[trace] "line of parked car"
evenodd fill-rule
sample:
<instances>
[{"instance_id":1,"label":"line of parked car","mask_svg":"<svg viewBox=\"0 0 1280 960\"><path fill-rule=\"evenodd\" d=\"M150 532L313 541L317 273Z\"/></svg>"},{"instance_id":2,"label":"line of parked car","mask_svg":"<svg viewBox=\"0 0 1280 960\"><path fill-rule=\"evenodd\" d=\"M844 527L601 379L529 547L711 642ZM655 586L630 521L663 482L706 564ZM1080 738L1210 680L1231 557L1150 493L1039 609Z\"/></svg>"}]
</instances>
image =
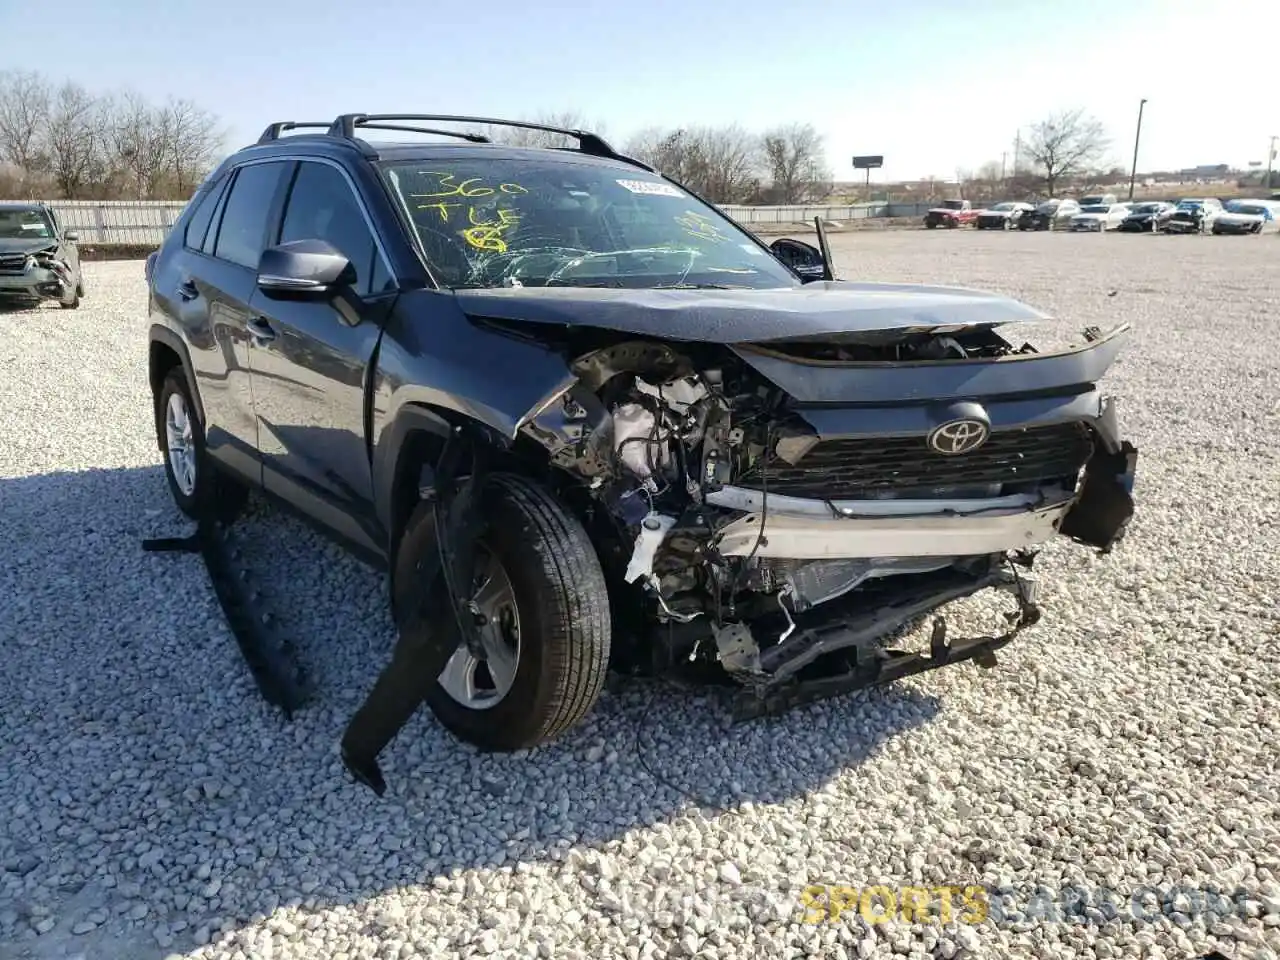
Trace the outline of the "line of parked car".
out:
<instances>
[{"instance_id":1,"label":"line of parked car","mask_svg":"<svg viewBox=\"0 0 1280 960\"><path fill-rule=\"evenodd\" d=\"M1004 201L985 208L974 208L969 200L949 200L925 213L924 224L927 228L971 226L977 229L1062 230L1073 232L1121 232L1255 234L1280 231L1280 196L1269 199L1230 199L1225 202L1213 197L1189 197L1176 201L1118 201L1113 193L1079 198L1054 198L1035 203L1019 201Z\"/></svg>"}]
</instances>

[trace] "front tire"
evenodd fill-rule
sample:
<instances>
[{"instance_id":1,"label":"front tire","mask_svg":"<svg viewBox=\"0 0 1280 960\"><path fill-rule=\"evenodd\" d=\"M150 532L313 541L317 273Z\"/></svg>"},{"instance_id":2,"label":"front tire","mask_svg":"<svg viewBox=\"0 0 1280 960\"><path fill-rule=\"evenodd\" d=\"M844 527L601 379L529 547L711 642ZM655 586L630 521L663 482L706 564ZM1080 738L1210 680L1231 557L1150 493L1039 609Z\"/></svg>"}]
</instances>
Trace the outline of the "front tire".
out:
<instances>
[{"instance_id":1,"label":"front tire","mask_svg":"<svg viewBox=\"0 0 1280 960\"><path fill-rule=\"evenodd\" d=\"M178 366L169 370L156 397L155 416L158 443L163 454L166 479L175 504L188 518L198 521L210 517L228 522L238 515L247 501L247 488L225 476L211 465L207 452L204 430L182 367Z\"/></svg>"},{"instance_id":2,"label":"front tire","mask_svg":"<svg viewBox=\"0 0 1280 960\"><path fill-rule=\"evenodd\" d=\"M436 718L456 737L485 751L514 751L552 740L580 722L593 708L604 686L611 646L611 621L607 585L593 545L579 521L547 489L514 474L493 474L482 491L479 508L485 521L476 546L476 569L467 590L483 621L479 628L483 657L475 656L463 646L452 655L426 697ZM430 502L418 505L397 551L394 609L409 610L422 586L414 575L428 551L436 550ZM452 616L446 605L431 616ZM434 591L443 606L442 591Z\"/></svg>"}]
</instances>

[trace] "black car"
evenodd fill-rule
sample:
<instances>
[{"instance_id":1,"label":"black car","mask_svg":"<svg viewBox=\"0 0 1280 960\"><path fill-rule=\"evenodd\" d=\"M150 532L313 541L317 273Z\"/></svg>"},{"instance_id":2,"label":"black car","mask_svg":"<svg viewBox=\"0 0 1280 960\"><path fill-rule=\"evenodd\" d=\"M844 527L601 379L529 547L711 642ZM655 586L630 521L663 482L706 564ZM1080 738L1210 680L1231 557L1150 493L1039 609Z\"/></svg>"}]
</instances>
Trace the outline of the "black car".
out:
<instances>
[{"instance_id":1,"label":"black car","mask_svg":"<svg viewBox=\"0 0 1280 960\"><path fill-rule=\"evenodd\" d=\"M1160 224L1170 216L1174 209L1174 205L1166 201L1145 201L1133 204L1128 215L1123 219L1116 229L1123 232L1158 232Z\"/></svg>"},{"instance_id":2,"label":"black car","mask_svg":"<svg viewBox=\"0 0 1280 960\"><path fill-rule=\"evenodd\" d=\"M1210 230L1216 218L1224 210L1221 201L1212 197L1184 198L1179 200L1172 211L1158 219L1156 225L1158 230L1166 233L1201 234Z\"/></svg>"},{"instance_id":3,"label":"black car","mask_svg":"<svg viewBox=\"0 0 1280 960\"><path fill-rule=\"evenodd\" d=\"M343 745L347 756L375 754L423 697L456 735L489 749L517 749L557 736L592 709L609 667L658 673L694 663L740 685L742 717L975 657L983 661L1039 616L1025 568L1035 545L1060 535L1104 550L1120 539L1131 514L1135 451L1119 434L1114 407L1096 385L1121 349L1124 327L1063 352L1039 353L996 330L1046 316L1014 300L961 288L831 281L823 252L795 239L766 245L686 188L583 131L563 131L577 149L514 148L439 127L457 117L343 115L317 133L285 134L300 124L277 124L223 162L198 191L147 268L156 435L173 499L189 516L233 518L250 487L274 497L389 574L391 607L402 638L377 710ZM1020 612L999 636L951 640L938 631L928 654L888 651L878 641L905 622L988 587L1010 592ZM441 132L458 142L370 143L366 130Z\"/></svg>"},{"instance_id":4,"label":"black car","mask_svg":"<svg viewBox=\"0 0 1280 960\"><path fill-rule=\"evenodd\" d=\"M1068 198L1054 198L1040 203L1033 209L1024 213L1017 222L1017 229L1035 231L1061 229L1070 223L1072 217L1080 212L1080 204L1076 200Z\"/></svg>"}]
</instances>

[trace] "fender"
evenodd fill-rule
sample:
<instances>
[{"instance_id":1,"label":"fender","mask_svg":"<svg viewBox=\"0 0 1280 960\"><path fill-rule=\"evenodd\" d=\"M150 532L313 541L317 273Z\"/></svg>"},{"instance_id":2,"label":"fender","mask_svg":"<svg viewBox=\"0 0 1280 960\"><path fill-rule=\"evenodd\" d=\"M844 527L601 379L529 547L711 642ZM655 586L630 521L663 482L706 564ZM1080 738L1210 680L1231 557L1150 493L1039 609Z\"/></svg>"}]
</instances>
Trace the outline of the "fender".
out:
<instances>
[{"instance_id":1,"label":"fender","mask_svg":"<svg viewBox=\"0 0 1280 960\"><path fill-rule=\"evenodd\" d=\"M188 349L185 343L177 333L163 324L152 323L149 332L149 344L160 343L173 350L178 356L189 389L196 406L196 414L202 426L206 423L202 400L193 373ZM152 375L149 358L148 377Z\"/></svg>"},{"instance_id":2,"label":"fender","mask_svg":"<svg viewBox=\"0 0 1280 960\"><path fill-rule=\"evenodd\" d=\"M419 480L418 470L405 476L404 457L414 455L408 449L408 439L414 432L422 432L437 438L442 446L454 428L446 412L424 405L409 403L401 407L377 438L373 452L372 475L375 515L387 534L387 560L394 565L394 552L399 533L395 515L395 504L399 503L403 492L404 484L417 484Z\"/></svg>"}]
</instances>

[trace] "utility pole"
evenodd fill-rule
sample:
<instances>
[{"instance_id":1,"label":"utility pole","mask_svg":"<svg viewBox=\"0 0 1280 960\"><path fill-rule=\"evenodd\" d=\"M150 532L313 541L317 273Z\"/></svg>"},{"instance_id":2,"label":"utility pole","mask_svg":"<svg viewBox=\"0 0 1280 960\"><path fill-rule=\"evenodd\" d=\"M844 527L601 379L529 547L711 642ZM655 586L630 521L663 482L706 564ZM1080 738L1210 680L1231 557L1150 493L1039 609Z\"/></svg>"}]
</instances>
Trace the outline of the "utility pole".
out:
<instances>
[{"instance_id":1,"label":"utility pole","mask_svg":"<svg viewBox=\"0 0 1280 960\"><path fill-rule=\"evenodd\" d=\"M1001 170L1000 180L1003 186L1006 179L1006 165L1007 151L1002 153Z\"/></svg>"},{"instance_id":2,"label":"utility pole","mask_svg":"<svg viewBox=\"0 0 1280 960\"><path fill-rule=\"evenodd\" d=\"M1015 139L1015 143L1013 169L1013 174L1015 178L1019 175L1019 164L1021 140L1021 127L1016 131Z\"/></svg>"},{"instance_id":3,"label":"utility pole","mask_svg":"<svg viewBox=\"0 0 1280 960\"><path fill-rule=\"evenodd\" d=\"M1275 157L1275 143L1278 137L1274 134L1270 139L1268 154L1266 177L1266 188L1269 192L1272 186L1272 175L1273 161Z\"/></svg>"},{"instance_id":4,"label":"utility pole","mask_svg":"<svg viewBox=\"0 0 1280 960\"><path fill-rule=\"evenodd\" d=\"M1136 170L1141 130L1143 111L1147 99L1143 98L1140 102L1138 115L1130 182L1129 181L1128 199L1132 201L1134 193L1134 188L1136 176Z\"/></svg>"}]
</instances>

